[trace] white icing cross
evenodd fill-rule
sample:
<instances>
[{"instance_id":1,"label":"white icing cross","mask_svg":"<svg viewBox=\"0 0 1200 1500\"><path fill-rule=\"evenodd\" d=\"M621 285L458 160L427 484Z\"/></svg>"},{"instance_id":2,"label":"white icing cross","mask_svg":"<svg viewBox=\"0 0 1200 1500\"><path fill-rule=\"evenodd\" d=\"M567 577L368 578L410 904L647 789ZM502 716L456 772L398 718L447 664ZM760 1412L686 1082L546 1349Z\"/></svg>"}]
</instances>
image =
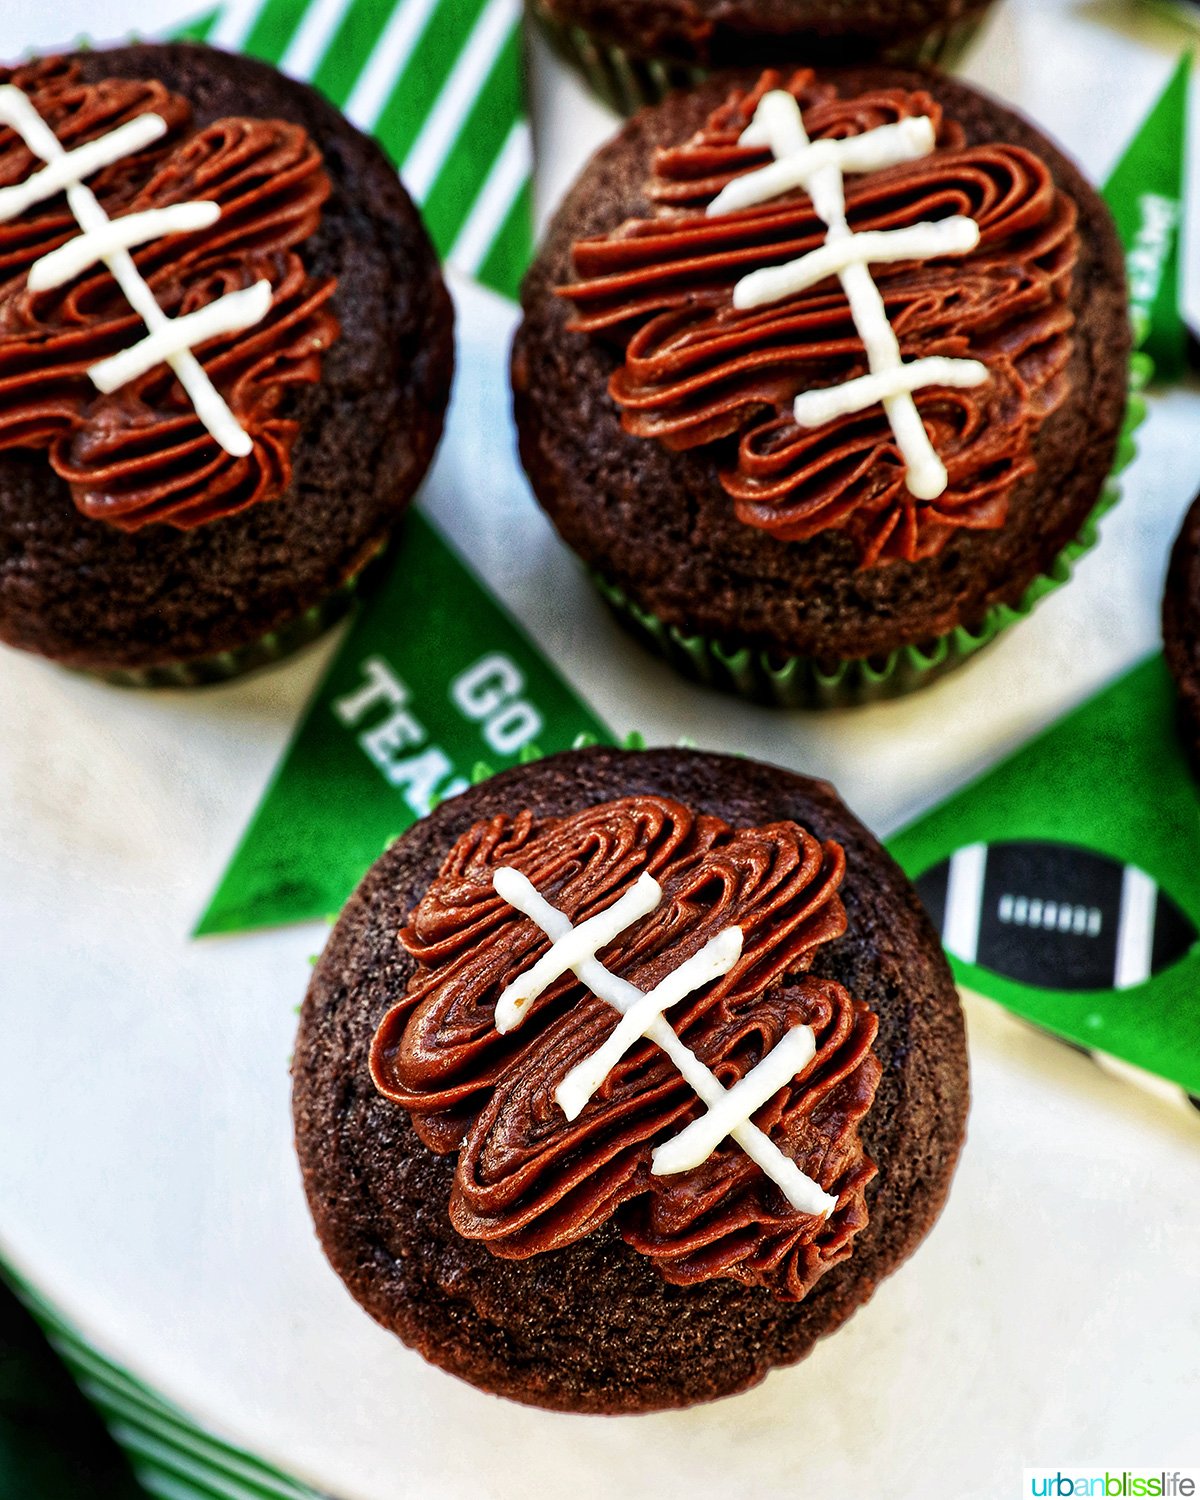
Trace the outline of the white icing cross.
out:
<instances>
[{"instance_id":1,"label":"white icing cross","mask_svg":"<svg viewBox=\"0 0 1200 1500\"><path fill-rule=\"evenodd\" d=\"M254 446L192 352L194 347L218 335L239 332L262 320L271 306L272 290L267 280L220 298L189 315L173 319L163 312L128 250L160 235L192 231L212 225L221 213L219 205L205 201L181 204L111 220L83 178L162 137L168 126L155 114L140 115L101 137L67 153L25 93L14 85L0 85L0 123L13 129L46 166L22 183L0 189L0 223L8 220L64 190L82 234L32 265L27 284L34 293L54 288L98 262L104 263L147 328L147 336L130 348L91 367L87 373L100 391L111 392L164 361L170 366L187 393L202 423L220 446L233 456L247 456Z\"/></svg>"},{"instance_id":2,"label":"white icing cross","mask_svg":"<svg viewBox=\"0 0 1200 1500\"><path fill-rule=\"evenodd\" d=\"M927 117L909 118L842 140L810 141L797 100L783 89L765 93L741 139L742 145L768 145L776 159L768 165L734 179L708 204L708 215L737 212L799 187L809 193L816 213L828 227L824 246L791 262L750 273L734 285L734 307L743 311L796 295L832 274L837 276L847 296L856 330L865 347L870 374L834 387L803 392L794 399L794 419L800 427L811 428L882 403L906 464L908 490L919 499L934 500L948 488L948 472L932 446L912 394L928 386L974 387L989 379L987 367L979 361L936 357L905 363L869 265L968 253L978 245L981 233L975 221L963 215L895 230L853 233L847 223L843 179L844 172L871 172L929 155L935 144L934 124Z\"/></svg>"},{"instance_id":3,"label":"white icing cross","mask_svg":"<svg viewBox=\"0 0 1200 1500\"><path fill-rule=\"evenodd\" d=\"M742 953L742 933L738 927L726 928L647 993L609 971L594 955L662 901L662 888L647 872L610 908L575 927L563 913L542 898L527 877L509 866L495 870L492 883L498 894L535 923L553 940L550 950L500 995L495 1012L495 1028L503 1034L519 1026L536 995L569 971L623 1017L600 1049L569 1071L554 1095L569 1120L575 1119L611 1069L634 1043L646 1036L667 1054L708 1111L651 1154L653 1175L670 1175L699 1166L726 1136L732 1137L800 1212L828 1217L839 1201L802 1172L751 1120L753 1112L808 1065L816 1051L815 1033L807 1025L794 1028L736 1085L728 1091L676 1034L663 1013L697 989L731 971Z\"/></svg>"}]
</instances>

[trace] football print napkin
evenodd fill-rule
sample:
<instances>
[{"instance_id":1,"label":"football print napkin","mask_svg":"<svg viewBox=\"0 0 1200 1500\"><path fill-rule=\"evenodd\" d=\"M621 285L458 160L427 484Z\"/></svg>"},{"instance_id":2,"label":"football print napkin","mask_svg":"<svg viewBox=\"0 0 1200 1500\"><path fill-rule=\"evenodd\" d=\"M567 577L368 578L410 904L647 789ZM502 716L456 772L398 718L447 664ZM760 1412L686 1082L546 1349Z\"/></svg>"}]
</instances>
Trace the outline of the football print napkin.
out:
<instances>
[{"instance_id":1,"label":"football print napkin","mask_svg":"<svg viewBox=\"0 0 1200 1500\"><path fill-rule=\"evenodd\" d=\"M1175 730L1175 690L1161 655L1157 653L974 783L890 841L891 851L917 885L964 988L1000 1002L1016 1014L1090 1051L1121 1061L1200 1097L1200 799Z\"/></svg>"}]
</instances>

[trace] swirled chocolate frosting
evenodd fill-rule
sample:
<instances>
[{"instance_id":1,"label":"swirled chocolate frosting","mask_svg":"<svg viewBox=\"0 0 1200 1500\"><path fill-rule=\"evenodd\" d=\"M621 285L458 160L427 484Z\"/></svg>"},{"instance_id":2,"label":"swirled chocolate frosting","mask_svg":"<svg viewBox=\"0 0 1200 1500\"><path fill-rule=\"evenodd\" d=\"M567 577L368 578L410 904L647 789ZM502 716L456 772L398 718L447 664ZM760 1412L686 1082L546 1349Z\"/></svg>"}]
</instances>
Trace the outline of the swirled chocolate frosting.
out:
<instances>
[{"instance_id":1,"label":"swirled chocolate frosting","mask_svg":"<svg viewBox=\"0 0 1200 1500\"><path fill-rule=\"evenodd\" d=\"M227 117L196 130L189 103L157 82L116 78L85 84L76 64L50 58L0 75L26 93L65 149L73 149L144 113L158 113L169 126L161 140L93 175L87 183L111 218L200 198L220 203L222 215L211 229L156 240L131 253L161 308L174 318L265 278L274 291L268 316L252 328L199 347L205 370L254 444L248 457L225 453L207 431L169 367L160 365L109 395L99 394L86 373L90 366L140 339L146 331L110 273L100 264L60 288L32 294L25 283L33 263L80 232L62 194L0 225L0 448L43 448L83 514L131 531L156 521L187 529L278 497L289 487L296 423L279 412L289 385L318 380L322 354L337 336L339 326L327 306L336 281L310 277L295 249L316 229L329 186L319 152L302 127L282 121ZM0 187L22 182L42 166L13 131L0 125Z\"/></svg>"},{"instance_id":2,"label":"swirled chocolate frosting","mask_svg":"<svg viewBox=\"0 0 1200 1500\"><path fill-rule=\"evenodd\" d=\"M728 1277L798 1301L827 1269L847 1256L867 1217L865 1189L875 1172L858 1135L881 1074L872 1046L878 1023L841 985L808 972L821 945L843 934L847 919L837 892L844 872L844 852L789 822L739 830L663 797L639 795L608 802L564 818L500 817L476 824L458 840L400 936L418 965L404 995L379 1024L370 1069L379 1091L408 1110L421 1140L435 1153L458 1153L449 1213L457 1231L503 1257L522 1258L567 1246L612 1219L623 1238L677 1285ZM829 1219L799 1212L734 1142L727 1140L700 1167L672 1176L651 1175L651 1151L703 1110L667 1056L648 1040L630 1050L573 1123L555 1101L554 1090L572 1067L597 1049L617 1024L616 1012L569 974L540 994L517 1029L501 1036L494 1026L495 1003L508 982L526 971L550 946L542 931L494 892L491 876L501 865L514 867L575 924L608 908L646 871L661 882L662 904L597 955L610 971L647 991L724 928L740 926L744 945L736 967L668 1012L675 1031L725 1087L732 1087L796 1024L814 1028L818 1051L803 1073L764 1105L753 1120L802 1170L838 1199Z\"/></svg>"},{"instance_id":3,"label":"swirled chocolate frosting","mask_svg":"<svg viewBox=\"0 0 1200 1500\"><path fill-rule=\"evenodd\" d=\"M575 281L560 290L577 309L571 326L615 342L624 356L609 385L627 432L682 450L711 445L719 476L740 520L784 541L804 541L830 530L844 532L857 547L861 567L935 556L959 528L987 530L1003 526L1014 486L1034 469L1033 440L1044 419L1065 399L1073 317L1067 304L1077 252L1076 205L1056 187L1046 163L1026 149L1001 143L971 144L930 94L889 87L846 99L807 69L786 81L769 71L751 91L734 91L690 141L656 152L646 191L655 213L574 245ZM707 217L703 210L729 181L770 161L769 150L738 143L765 91L787 86L800 104L810 138L846 138L908 117L929 116L936 127L936 149L922 159L844 180L848 220L853 231L891 230L961 214L980 225L980 245L970 255L871 267L906 362L933 354L981 360L991 378L971 390L927 388L914 400L950 480L936 501L920 501L908 490L904 463L881 405L807 430L793 421L792 404L798 392L845 382L867 373L866 357L841 286L832 277L791 298L749 311L733 310L732 287L747 272L797 258L822 245L826 231L806 192L796 191L737 213Z\"/></svg>"}]
</instances>

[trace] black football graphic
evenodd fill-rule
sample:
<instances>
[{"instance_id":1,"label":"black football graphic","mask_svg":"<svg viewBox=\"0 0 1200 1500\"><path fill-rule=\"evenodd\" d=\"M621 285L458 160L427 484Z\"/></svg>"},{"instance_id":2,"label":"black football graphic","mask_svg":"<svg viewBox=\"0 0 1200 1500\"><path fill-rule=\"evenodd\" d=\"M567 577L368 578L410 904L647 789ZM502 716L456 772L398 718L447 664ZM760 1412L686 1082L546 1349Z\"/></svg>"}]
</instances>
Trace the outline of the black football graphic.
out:
<instances>
[{"instance_id":1,"label":"black football graphic","mask_svg":"<svg viewBox=\"0 0 1200 1500\"><path fill-rule=\"evenodd\" d=\"M949 954L1026 985L1060 991L1124 990L1142 984L1189 953L1200 935L1196 926L1144 870L1083 847L1053 842L1030 841L967 845L916 881L917 888Z\"/></svg>"}]
</instances>

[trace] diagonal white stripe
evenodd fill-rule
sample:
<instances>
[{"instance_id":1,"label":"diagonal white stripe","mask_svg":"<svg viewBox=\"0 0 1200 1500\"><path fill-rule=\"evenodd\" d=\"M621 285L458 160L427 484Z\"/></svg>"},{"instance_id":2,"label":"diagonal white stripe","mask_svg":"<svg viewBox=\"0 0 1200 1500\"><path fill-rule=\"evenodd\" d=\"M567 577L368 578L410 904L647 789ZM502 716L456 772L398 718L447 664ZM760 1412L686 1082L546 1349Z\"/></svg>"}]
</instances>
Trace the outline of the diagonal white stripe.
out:
<instances>
[{"instance_id":1,"label":"diagonal white stripe","mask_svg":"<svg viewBox=\"0 0 1200 1500\"><path fill-rule=\"evenodd\" d=\"M232 51L240 50L248 37L266 0L225 0L218 20L208 38L209 44Z\"/></svg>"},{"instance_id":2,"label":"diagonal white stripe","mask_svg":"<svg viewBox=\"0 0 1200 1500\"><path fill-rule=\"evenodd\" d=\"M552 934L552 947L530 969L508 984L497 1000L494 1017L495 1029L504 1035L522 1022L530 1002L566 973L595 960L596 952L610 943L637 920L653 911L662 900L662 889L648 872L642 872L635 883L610 907L572 928L568 922L560 935ZM492 884L499 895L519 910L538 894L522 874L506 867L496 871ZM642 997L632 986L623 986L623 992L631 1005Z\"/></svg>"},{"instance_id":3,"label":"diagonal white stripe","mask_svg":"<svg viewBox=\"0 0 1200 1500\"><path fill-rule=\"evenodd\" d=\"M168 128L164 119L155 113L139 115L106 134L69 151L61 147L50 130L38 128L39 114L19 88L7 84L0 93L0 118L22 136L31 150L47 164L22 181L0 189L0 221L6 222L74 185L78 185L102 168L138 151L162 137Z\"/></svg>"},{"instance_id":4,"label":"diagonal white stripe","mask_svg":"<svg viewBox=\"0 0 1200 1500\"><path fill-rule=\"evenodd\" d=\"M796 295L855 264L871 265L890 264L937 255L965 254L979 246L980 232L977 222L961 215L896 229L862 232L839 238L828 238L821 247L787 263L766 267L742 277L735 286L733 302L736 310L748 310Z\"/></svg>"},{"instance_id":5,"label":"diagonal white stripe","mask_svg":"<svg viewBox=\"0 0 1200 1500\"><path fill-rule=\"evenodd\" d=\"M27 289L34 292L53 289L66 283L118 250L130 249L158 238L196 231L213 225L220 218L220 204L207 200L194 200L125 215L100 228L84 232L37 260L30 268L27 278Z\"/></svg>"},{"instance_id":6,"label":"diagonal white stripe","mask_svg":"<svg viewBox=\"0 0 1200 1500\"><path fill-rule=\"evenodd\" d=\"M135 1466L149 1474L190 1485L197 1500L220 1496L222 1500L288 1500L296 1493L272 1482L268 1476L248 1475L243 1477L188 1451L176 1442L160 1440L151 1434L116 1420L108 1425L114 1439L130 1456Z\"/></svg>"},{"instance_id":7,"label":"diagonal white stripe","mask_svg":"<svg viewBox=\"0 0 1200 1500\"><path fill-rule=\"evenodd\" d=\"M816 1038L811 1026L799 1025L790 1030L751 1071L725 1093L723 1098L674 1137L656 1148L652 1154L652 1175L661 1176L694 1169L704 1162L737 1125L750 1119L767 1100L802 1074L816 1054Z\"/></svg>"},{"instance_id":8,"label":"diagonal white stripe","mask_svg":"<svg viewBox=\"0 0 1200 1500\"><path fill-rule=\"evenodd\" d=\"M801 392L794 400L794 419L801 428L814 428L848 414L853 414L896 398L896 393L909 394L929 387L972 388L989 379L988 367L975 360L929 356L907 362L894 369L876 372L835 385Z\"/></svg>"},{"instance_id":9,"label":"diagonal white stripe","mask_svg":"<svg viewBox=\"0 0 1200 1500\"><path fill-rule=\"evenodd\" d=\"M137 1478L146 1491L157 1500L198 1500L196 1488L192 1483L149 1469L140 1464L137 1468Z\"/></svg>"},{"instance_id":10,"label":"diagonal white stripe","mask_svg":"<svg viewBox=\"0 0 1200 1500\"><path fill-rule=\"evenodd\" d=\"M439 0L400 0L364 67L346 104L345 115L361 129L370 132L387 102L398 75L403 68L437 5Z\"/></svg>"},{"instance_id":11,"label":"diagonal white stripe","mask_svg":"<svg viewBox=\"0 0 1200 1500\"><path fill-rule=\"evenodd\" d=\"M1151 975L1153 942L1158 892L1157 883L1147 874L1133 865L1126 865L1123 873L1120 914L1116 944L1114 988L1122 990L1144 983Z\"/></svg>"},{"instance_id":12,"label":"diagonal white stripe","mask_svg":"<svg viewBox=\"0 0 1200 1500\"><path fill-rule=\"evenodd\" d=\"M489 0L456 61L433 109L430 113L402 167L401 174L408 190L419 204L424 201L452 147L493 63L520 18L513 0Z\"/></svg>"},{"instance_id":13,"label":"diagonal white stripe","mask_svg":"<svg viewBox=\"0 0 1200 1500\"><path fill-rule=\"evenodd\" d=\"M574 1120L631 1047L646 1035L653 1023L667 1010L731 970L739 959L742 949L743 936L740 928L732 927L721 932L627 1009L617 1026L602 1045L569 1072L555 1090L555 1099L569 1120Z\"/></svg>"},{"instance_id":14,"label":"diagonal white stripe","mask_svg":"<svg viewBox=\"0 0 1200 1500\"><path fill-rule=\"evenodd\" d=\"M131 1404L128 1400L114 1399L85 1377L80 1384L122 1446L132 1447L138 1442L145 1448L154 1443L161 1451L174 1453L210 1473L219 1473L231 1482L255 1486L259 1499L292 1500L297 1491L291 1482L274 1474L262 1461L215 1438L212 1434L197 1427L179 1410L163 1406L159 1410Z\"/></svg>"},{"instance_id":15,"label":"diagonal white stripe","mask_svg":"<svg viewBox=\"0 0 1200 1500\"><path fill-rule=\"evenodd\" d=\"M280 61L280 71L307 82L315 72L352 0L313 0Z\"/></svg>"},{"instance_id":16,"label":"diagonal white stripe","mask_svg":"<svg viewBox=\"0 0 1200 1500\"><path fill-rule=\"evenodd\" d=\"M926 117L910 117L846 139L825 139L803 144L792 120L766 117L763 131L751 126L742 134L742 142L768 144L776 151L776 160L766 166L732 179L715 197L706 210L708 217L737 212L806 185L815 172L834 166L844 173L867 174L930 154L935 147L935 131L931 120Z\"/></svg>"},{"instance_id":17,"label":"diagonal white stripe","mask_svg":"<svg viewBox=\"0 0 1200 1500\"><path fill-rule=\"evenodd\" d=\"M453 245L448 259L466 274L474 276L487 255L517 196L528 179L532 169L532 141L528 122L522 119L514 123Z\"/></svg>"},{"instance_id":18,"label":"diagonal white stripe","mask_svg":"<svg viewBox=\"0 0 1200 1500\"><path fill-rule=\"evenodd\" d=\"M160 363L169 362L213 338L245 330L261 321L270 309L274 290L268 281L260 280L249 287L228 293L188 314L164 320L140 341L90 367L87 372L100 392L108 394L137 379Z\"/></svg>"}]
</instances>

